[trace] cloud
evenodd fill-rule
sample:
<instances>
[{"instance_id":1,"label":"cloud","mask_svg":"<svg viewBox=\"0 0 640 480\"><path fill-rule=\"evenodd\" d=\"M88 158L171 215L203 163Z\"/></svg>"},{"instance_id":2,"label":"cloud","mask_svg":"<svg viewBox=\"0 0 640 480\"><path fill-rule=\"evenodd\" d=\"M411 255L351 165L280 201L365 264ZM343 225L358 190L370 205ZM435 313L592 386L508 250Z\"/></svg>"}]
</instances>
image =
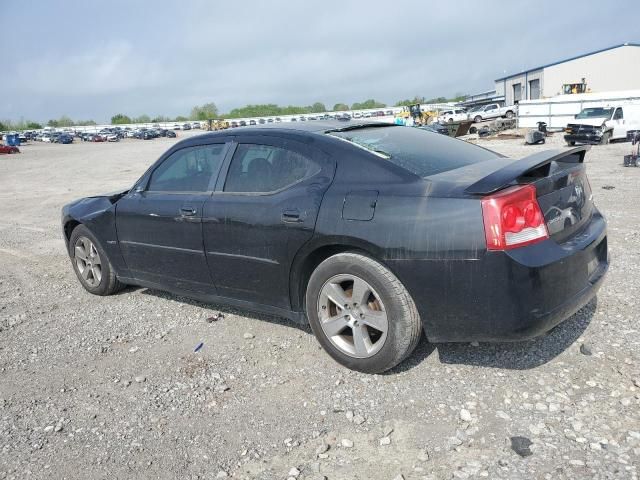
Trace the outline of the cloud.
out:
<instances>
[{"instance_id":1,"label":"cloud","mask_svg":"<svg viewBox=\"0 0 640 480\"><path fill-rule=\"evenodd\" d=\"M148 58L141 57L131 44L121 41L108 44L101 48L69 55L66 49L44 57L20 61L15 67L15 74L12 78L13 87L38 95L84 96L111 94L157 86L162 82L162 69L158 62Z\"/></svg>"},{"instance_id":2,"label":"cloud","mask_svg":"<svg viewBox=\"0 0 640 480\"><path fill-rule=\"evenodd\" d=\"M176 115L188 113L193 105L214 101L223 112L250 103L309 104L320 100L329 106L337 102L351 103L372 97L389 103L418 94L426 97L485 91L493 88L493 80L507 72L520 70L625 41L639 41L635 16L618 13L636 10L632 0L622 0L613 8L603 8L600 1L584 0L579 10L568 4L516 0L497 4L465 0L445 4L416 0L386 1L324 0L320 2L285 0L229 2L158 0L152 4L114 0L108 6L76 0L36 4L14 0L6 0L3 9L24 20L12 23L12 29L0 29L0 44L9 48L3 49L3 74L0 78L0 118L24 117L43 120L64 114L103 121L115 113Z\"/></svg>"}]
</instances>

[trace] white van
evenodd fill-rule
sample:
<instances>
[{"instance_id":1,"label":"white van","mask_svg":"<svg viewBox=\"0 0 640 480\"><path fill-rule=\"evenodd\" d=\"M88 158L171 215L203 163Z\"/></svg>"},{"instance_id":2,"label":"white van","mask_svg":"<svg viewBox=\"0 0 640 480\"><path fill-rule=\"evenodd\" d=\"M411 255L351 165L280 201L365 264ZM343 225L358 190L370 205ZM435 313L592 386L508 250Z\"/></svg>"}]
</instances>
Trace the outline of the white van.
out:
<instances>
[{"instance_id":1,"label":"white van","mask_svg":"<svg viewBox=\"0 0 640 480\"><path fill-rule=\"evenodd\" d=\"M638 105L626 105L584 108L566 127L564 139L570 146L577 143L596 144L607 144L611 140L626 139L627 131L640 129L640 104Z\"/></svg>"}]
</instances>

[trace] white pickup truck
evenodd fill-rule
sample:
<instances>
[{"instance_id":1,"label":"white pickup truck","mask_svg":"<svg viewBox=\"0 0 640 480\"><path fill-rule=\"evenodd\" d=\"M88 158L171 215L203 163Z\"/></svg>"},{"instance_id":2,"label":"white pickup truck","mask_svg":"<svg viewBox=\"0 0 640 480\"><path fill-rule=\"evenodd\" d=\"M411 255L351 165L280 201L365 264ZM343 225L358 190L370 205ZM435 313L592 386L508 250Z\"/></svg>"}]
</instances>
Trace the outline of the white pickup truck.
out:
<instances>
[{"instance_id":1,"label":"white pickup truck","mask_svg":"<svg viewBox=\"0 0 640 480\"><path fill-rule=\"evenodd\" d=\"M504 117L507 118L513 118L517 111L517 106L510 106L502 107L498 104L494 103L475 108L468 113L468 119L477 123L485 120Z\"/></svg>"}]
</instances>

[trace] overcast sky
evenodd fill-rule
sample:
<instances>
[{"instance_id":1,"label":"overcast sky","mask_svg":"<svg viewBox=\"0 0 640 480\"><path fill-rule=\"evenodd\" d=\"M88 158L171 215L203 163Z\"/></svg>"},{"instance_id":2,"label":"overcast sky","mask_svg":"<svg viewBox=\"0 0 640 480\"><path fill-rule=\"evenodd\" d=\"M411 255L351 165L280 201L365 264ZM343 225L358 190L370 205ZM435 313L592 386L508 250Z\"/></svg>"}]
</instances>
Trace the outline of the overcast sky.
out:
<instances>
[{"instance_id":1,"label":"overcast sky","mask_svg":"<svg viewBox=\"0 0 640 480\"><path fill-rule=\"evenodd\" d=\"M320 100L330 108L336 102L351 103L371 98L389 103L418 94L431 97L493 90L493 80L505 74L620 43L640 41L639 13L636 1L455 1L447 2L386 0L244 1L47 1L2 0L0 99L0 119L26 119L44 121L64 115L77 119L107 120L115 113L161 115L188 114L194 105L214 101L222 112L251 103L307 105Z\"/></svg>"}]
</instances>

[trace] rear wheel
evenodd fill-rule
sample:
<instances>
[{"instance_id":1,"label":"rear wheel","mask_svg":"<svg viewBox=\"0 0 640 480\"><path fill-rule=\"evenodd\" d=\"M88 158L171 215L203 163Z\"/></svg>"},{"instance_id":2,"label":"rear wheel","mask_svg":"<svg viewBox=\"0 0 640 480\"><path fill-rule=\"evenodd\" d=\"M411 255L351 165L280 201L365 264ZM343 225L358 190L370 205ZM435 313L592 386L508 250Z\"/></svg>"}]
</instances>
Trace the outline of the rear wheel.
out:
<instances>
[{"instance_id":1,"label":"rear wheel","mask_svg":"<svg viewBox=\"0 0 640 480\"><path fill-rule=\"evenodd\" d=\"M482 117L481 116L477 116L474 118L474 122L477 123L481 122L482 121Z\"/></svg>"},{"instance_id":2,"label":"rear wheel","mask_svg":"<svg viewBox=\"0 0 640 480\"><path fill-rule=\"evenodd\" d=\"M393 367L402 361L414 350L420 339L421 323L415 304L406 289L393 273L376 261L359 253L347 252L335 255L322 262L311 275L306 294L306 311L311 326L320 344L336 361L349 368L368 373L380 373Z\"/></svg>"},{"instance_id":3,"label":"rear wheel","mask_svg":"<svg viewBox=\"0 0 640 480\"><path fill-rule=\"evenodd\" d=\"M94 235L85 226L81 224L74 229L71 235L69 243L70 256L74 270L80 282L85 289L92 294L104 296L112 294L122 289L123 285L118 281L113 268L106 254Z\"/></svg>"}]
</instances>

